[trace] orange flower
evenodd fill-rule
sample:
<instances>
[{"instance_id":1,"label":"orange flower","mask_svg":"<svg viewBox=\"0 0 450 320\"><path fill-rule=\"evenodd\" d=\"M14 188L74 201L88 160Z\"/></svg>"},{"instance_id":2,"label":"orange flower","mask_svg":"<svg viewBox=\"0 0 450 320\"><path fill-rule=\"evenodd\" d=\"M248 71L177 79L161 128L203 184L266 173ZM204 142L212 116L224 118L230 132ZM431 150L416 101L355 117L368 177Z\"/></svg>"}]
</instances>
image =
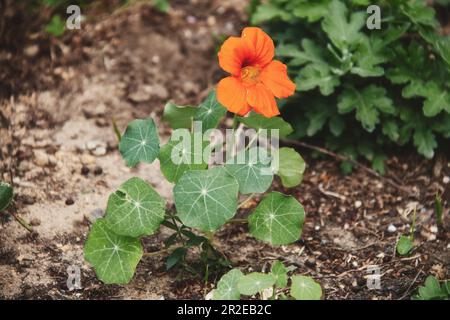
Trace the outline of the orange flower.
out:
<instances>
[{"instance_id":1,"label":"orange flower","mask_svg":"<svg viewBox=\"0 0 450 320\"><path fill-rule=\"evenodd\" d=\"M259 28L253 27L247 27L242 32L241 37L230 37L223 44L218 54L220 67L231 75L221 80L217 86L217 100L231 112L236 113L242 116L247 114L251 109L267 117L271 117L279 115L279 111L274 97L283 98L293 95L296 85L288 78L286 65L277 60L273 60L274 54L274 44L271 38L263 31Z\"/></svg>"}]
</instances>

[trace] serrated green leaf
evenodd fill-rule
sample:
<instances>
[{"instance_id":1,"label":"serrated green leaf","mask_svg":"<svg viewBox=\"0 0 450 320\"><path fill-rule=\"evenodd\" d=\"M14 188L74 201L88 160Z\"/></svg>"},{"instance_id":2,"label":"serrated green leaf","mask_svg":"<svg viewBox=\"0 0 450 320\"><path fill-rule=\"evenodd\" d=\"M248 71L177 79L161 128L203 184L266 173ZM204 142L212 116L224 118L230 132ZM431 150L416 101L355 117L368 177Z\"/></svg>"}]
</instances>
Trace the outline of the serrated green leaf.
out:
<instances>
[{"instance_id":1,"label":"serrated green leaf","mask_svg":"<svg viewBox=\"0 0 450 320\"><path fill-rule=\"evenodd\" d=\"M424 97L425 99L423 107L423 112L425 116L430 117L434 117L442 111L446 109L449 114L450 112L450 93L446 89L441 87L435 82L424 82L418 79L414 79L410 84L403 89L403 96L407 98L418 96Z\"/></svg>"},{"instance_id":2,"label":"serrated green leaf","mask_svg":"<svg viewBox=\"0 0 450 320\"><path fill-rule=\"evenodd\" d=\"M227 111L217 100L216 95L216 91L212 90L204 101L200 105L195 115L194 120L202 122L202 130L205 131L209 129L212 129L217 127L220 121L225 115Z\"/></svg>"},{"instance_id":3,"label":"serrated green leaf","mask_svg":"<svg viewBox=\"0 0 450 320\"><path fill-rule=\"evenodd\" d=\"M403 12L414 24L427 26L434 27L438 24L435 16L435 12L432 7L427 5L425 1L417 0L413 1L409 1L403 6L401 8Z\"/></svg>"},{"instance_id":4,"label":"serrated green leaf","mask_svg":"<svg viewBox=\"0 0 450 320\"><path fill-rule=\"evenodd\" d=\"M117 235L107 228L106 222L101 218L95 221L88 236L84 249L84 254L85 258L94 268L99 279L106 284L125 284L129 282L133 276L137 265L143 254L143 249L139 239L135 238Z\"/></svg>"},{"instance_id":5,"label":"serrated green leaf","mask_svg":"<svg viewBox=\"0 0 450 320\"><path fill-rule=\"evenodd\" d=\"M61 17L61 16L57 14L52 16L52 18L45 28L45 32L49 33L56 37L59 37L64 34L65 30L65 22Z\"/></svg>"},{"instance_id":6,"label":"serrated green leaf","mask_svg":"<svg viewBox=\"0 0 450 320\"><path fill-rule=\"evenodd\" d=\"M156 126L153 119L138 119L129 123L120 141L119 150L128 167L135 167L139 162L152 163L157 158L159 151L159 138Z\"/></svg>"},{"instance_id":7,"label":"serrated green leaf","mask_svg":"<svg viewBox=\"0 0 450 320\"><path fill-rule=\"evenodd\" d=\"M327 64L327 62L323 55L322 49L313 41L306 38L301 41L301 45L303 50L301 50L296 46L292 44L286 45L282 45L278 46L277 50L277 55L281 57L287 57L292 59L288 65L299 66L310 62L316 64Z\"/></svg>"},{"instance_id":8,"label":"serrated green leaf","mask_svg":"<svg viewBox=\"0 0 450 320\"><path fill-rule=\"evenodd\" d=\"M310 22L314 22L319 20L328 14L328 10L331 0L317 0L313 2L309 1L303 1L296 4L293 11L293 15L300 18L306 18Z\"/></svg>"},{"instance_id":9,"label":"serrated green leaf","mask_svg":"<svg viewBox=\"0 0 450 320\"><path fill-rule=\"evenodd\" d=\"M271 160L264 148L253 147L247 150L241 150L234 158L229 160L225 166L228 173L235 177L239 184L239 192L243 194L256 193L263 193L269 188L273 180L273 174L271 170Z\"/></svg>"},{"instance_id":10,"label":"serrated green leaf","mask_svg":"<svg viewBox=\"0 0 450 320\"><path fill-rule=\"evenodd\" d=\"M398 241L396 247L398 254L402 255L406 255L410 252L413 247L413 244L411 238L408 236L401 236Z\"/></svg>"},{"instance_id":11,"label":"serrated green leaf","mask_svg":"<svg viewBox=\"0 0 450 320\"><path fill-rule=\"evenodd\" d=\"M257 130L260 129L268 129L266 130L279 129L279 138L283 138L289 135L293 130L291 125L280 117L276 117L268 118L264 116L254 112L250 112L247 117L238 117L238 120L249 127Z\"/></svg>"},{"instance_id":12,"label":"serrated green leaf","mask_svg":"<svg viewBox=\"0 0 450 320\"><path fill-rule=\"evenodd\" d=\"M222 167L216 167L211 169L202 171L189 171L184 174L175 186L173 191L175 204L180 219L186 226L199 229L203 231L213 231L218 229L227 221L233 217L237 208L238 191L239 187L237 180L225 171L227 170Z\"/></svg>"},{"instance_id":13,"label":"serrated green leaf","mask_svg":"<svg viewBox=\"0 0 450 320\"><path fill-rule=\"evenodd\" d=\"M348 18L348 10L345 4L341 1L333 0L329 6L329 10L322 23L322 28L327 34L336 47L344 51L348 49L348 47L356 45L362 36L360 29L366 24L366 15L362 12L358 12L352 13Z\"/></svg>"},{"instance_id":14,"label":"serrated green leaf","mask_svg":"<svg viewBox=\"0 0 450 320\"><path fill-rule=\"evenodd\" d=\"M278 288L285 288L287 285L288 280L288 276L287 275L288 271L282 262L278 261L275 261L272 265L271 269L271 273L275 278L276 279L275 284Z\"/></svg>"},{"instance_id":15,"label":"serrated green leaf","mask_svg":"<svg viewBox=\"0 0 450 320\"><path fill-rule=\"evenodd\" d=\"M329 129L332 134L337 137L338 137L342 134L345 129L346 124L342 116L338 115L334 115L330 118L329 125Z\"/></svg>"},{"instance_id":16,"label":"serrated green leaf","mask_svg":"<svg viewBox=\"0 0 450 320\"><path fill-rule=\"evenodd\" d=\"M301 155L292 148L283 147L279 149L278 158L279 156L279 162L278 171L275 173L281 178L282 184L285 188L291 188L296 186L300 184L303 178L303 174L305 170L306 165Z\"/></svg>"},{"instance_id":17,"label":"serrated green leaf","mask_svg":"<svg viewBox=\"0 0 450 320\"><path fill-rule=\"evenodd\" d=\"M0 181L0 212L1 212L7 209L11 202L13 198L13 189L9 184L2 181Z\"/></svg>"},{"instance_id":18,"label":"serrated green leaf","mask_svg":"<svg viewBox=\"0 0 450 320\"><path fill-rule=\"evenodd\" d=\"M356 62L354 66L351 69L351 73L356 74L362 77L378 77L384 75L384 69L380 65L388 60L383 51L385 43L383 39L372 36L373 37L364 37L360 42L354 55L354 58Z\"/></svg>"},{"instance_id":19,"label":"serrated green leaf","mask_svg":"<svg viewBox=\"0 0 450 320\"><path fill-rule=\"evenodd\" d=\"M272 287L275 283L276 279L272 274L267 274L256 272L254 272L247 275L241 277L238 282L238 289L241 294L246 295L253 295L258 293L265 289Z\"/></svg>"},{"instance_id":20,"label":"serrated green leaf","mask_svg":"<svg viewBox=\"0 0 450 320\"><path fill-rule=\"evenodd\" d=\"M380 111L384 113L391 114L395 113L396 111L391 99L386 96L386 91L384 88L374 85L370 85L361 91L359 91L354 88L346 88L339 97L338 110L341 113L348 113L355 109L356 109L356 119L360 121L365 129L370 132L374 130L376 125L379 121L379 115Z\"/></svg>"},{"instance_id":21,"label":"serrated green leaf","mask_svg":"<svg viewBox=\"0 0 450 320\"><path fill-rule=\"evenodd\" d=\"M175 104L169 101L164 108L162 120L168 122L172 129L187 128L191 128L193 119L198 109L197 107L189 106L180 106Z\"/></svg>"},{"instance_id":22,"label":"serrated green leaf","mask_svg":"<svg viewBox=\"0 0 450 320\"><path fill-rule=\"evenodd\" d=\"M177 182L182 175L187 171L194 170L202 170L207 168L209 159L205 159L204 154L210 143L202 140L202 135L196 136L185 129L178 129L172 133L170 141L163 146L159 154L160 166L161 171L165 177L170 182ZM201 145L197 142L201 141Z\"/></svg>"},{"instance_id":23,"label":"serrated green leaf","mask_svg":"<svg viewBox=\"0 0 450 320\"><path fill-rule=\"evenodd\" d=\"M291 18L291 14L273 4L269 3L267 3L258 6L255 12L251 17L251 22L253 25L257 25L267 21L273 20L275 19L288 20Z\"/></svg>"},{"instance_id":24,"label":"serrated green leaf","mask_svg":"<svg viewBox=\"0 0 450 320\"><path fill-rule=\"evenodd\" d=\"M297 300L320 300L322 295L322 289L319 283L318 283L311 278L306 276L301 276L297 275L291 277L292 284L290 293L292 297L293 297Z\"/></svg>"},{"instance_id":25,"label":"serrated green leaf","mask_svg":"<svg viewBox=\"0 0 450 320\"><path fill-rule=\"evenodd\" d=\"M397 142L400 136L399 132L399 128L397 124L394 120L387 120L382 123L382 133L389 137L392 141Z\"/></svg>"},{"instance_id":26,"label":"serrated green leaf","mask_svg":"<svg viewBox=\"0 0 450 320\"><path fill-rule=\"evenodd\" d=\"M272 192L267 195L259 204L254 211L248 218L250 233L256 238L274 245L280 245L293 243L299 239L301 235L305 214L303 207L296 199L291 196L287 196L277 192Z\"/></svg>"},{"instance_id":27,"label":"serrated green leaf","mask_svg":"<svg viewBox=\"0 0 450 320\"><path fill-rule=\"evenodd\" d=\"M222 277L218 283L216 288L213 293L213 300L240 300L240 293L238 289L238 284L243 274L239 269L232 269Z\"/></svg>"},{"instance_id":28,"label":"serrated green leaf","mask_svg":"<svg viewBox=\"0 0 450 320\"><path fill-rule=\"evenodd\" d=\"M318 87L322 95L327 96L333 93L336 87L340 85L340 81L338 76L331 73L330 69L327 65L319 64L309 64L302 69L298 75L295 80L297 87L297 91L308 91Z\"/></svg>"},{"instance_id":29,"label":"serrated green leaf","mask_svg":"<svg viewBox=\"0 0 450 320\"><path fill-rule=\"evenodd\" d=\"M437 143L435 137L435 136L432 131L426 128L425 128L420 127L415 130L413 137L414 144L417 148L418 152L423 155L427 158L431 159L434 155L434 151L437 147Z\"/></svg>"},{"instance_id":30,"label":"serrated green leaf","mask_svg":"<svg viewBox=\"0 0 450 320\"><path fill-rule=\"evenodd\" d=\"M120 186L119 189L109 196L106 212L105 221L109 229L117 234L125 236L136 237L153 234L157 230L164 219L165 211L165 200L145 181L137 177L133 177Z\"/></svg>"}]
</instances>

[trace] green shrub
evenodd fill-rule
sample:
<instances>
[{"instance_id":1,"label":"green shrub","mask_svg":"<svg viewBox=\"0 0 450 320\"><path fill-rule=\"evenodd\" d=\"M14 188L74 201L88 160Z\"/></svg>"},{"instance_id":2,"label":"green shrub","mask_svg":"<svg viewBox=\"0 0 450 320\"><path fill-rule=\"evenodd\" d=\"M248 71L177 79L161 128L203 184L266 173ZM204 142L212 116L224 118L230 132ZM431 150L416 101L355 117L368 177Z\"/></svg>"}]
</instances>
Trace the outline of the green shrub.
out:
<instances>
[{"instance_id":1,"label":"green shrub","mask_svg":"<svg viewBox=\"0 0 450 320\"><path fill-rule=\"evenodd\" d=\"M331 0L270 0L263 3L252 3L251 23L262 24L276 41L278 57L286 62L292 77L296 79L298 94L288 102L289 106L284 113L295 127L294 137L299 138L318 136L324 139L327 147L353 159L362 156L372 162L374 168L383 173L386 147L413 144L419 153L427 158L433 158L438 144L447 143L450 136L450 38L439 35L439 24L435 16L435 9L426 5L426 0L396 0L384 1L350 0L345 1ZM381 29L369 30L365 23L372 14L366 13L368 6L374 4L381 7ZM343 169L351 170L351 163L343 163ZM450 1L439 1L440 6L448 6Z\"/></svg>"}]
</instances>

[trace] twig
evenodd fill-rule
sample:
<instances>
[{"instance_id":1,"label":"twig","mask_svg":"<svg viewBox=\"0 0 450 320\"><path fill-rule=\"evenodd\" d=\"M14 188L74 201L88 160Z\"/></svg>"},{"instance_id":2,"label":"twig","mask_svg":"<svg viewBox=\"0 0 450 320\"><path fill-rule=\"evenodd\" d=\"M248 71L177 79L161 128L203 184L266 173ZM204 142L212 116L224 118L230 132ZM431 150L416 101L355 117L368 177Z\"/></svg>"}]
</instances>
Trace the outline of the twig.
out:
<instances>
[{"instance_id":1,"label":"twig","mask_svg":"<svg viewBox=\"0 0 450 320\"><path fill-rule=\"evenodd\" d=\"M341 161L347 161L377 178L384 181L394 187L404 192L411 192L406 188L396 183L391 179L384 177L374 170L346 156L341 155L333 152L324 148L312 145L311 144L295 140L287 139L282 139L281 141L286 144L303 147L309 149L314 150L323 154L325 154L335 158Z\"/></svg>"},{"instance_id":2,"label":"twig","mask_svg":"<svg viewBox=\"0 0 450 320\"><path fill-rule=\"evenodd\" d=\"M420 274L423 270L423 266L418 272L417 274L405 292L399 299L399 300L403 300L410 292L410 290L417 280Z\"/></svg>"},{"instance_id":3,"label":"twig","mask_svg":"<svg viewBox=\"0 0 450 320\"><path fill-rule=\"evenodd\" d=\"M150 257L155 256L166 253L173 251L178 248L183 247L183 245L174 245L169 247L158 251L150 252L146 252L142 255L145 257Z\"/></svg>"},{"instance_id":4,"label":"twig","mask_svg":"<svg viewBox=\"0 0 450 320\"><path fill-rule=\"evenodd\" d=\"M26 221L19 217L14 213L11 213L11 214L17 222L21 225L27 230L32 233L34 232L34 230Z\"/></svg>"}]
</instances>

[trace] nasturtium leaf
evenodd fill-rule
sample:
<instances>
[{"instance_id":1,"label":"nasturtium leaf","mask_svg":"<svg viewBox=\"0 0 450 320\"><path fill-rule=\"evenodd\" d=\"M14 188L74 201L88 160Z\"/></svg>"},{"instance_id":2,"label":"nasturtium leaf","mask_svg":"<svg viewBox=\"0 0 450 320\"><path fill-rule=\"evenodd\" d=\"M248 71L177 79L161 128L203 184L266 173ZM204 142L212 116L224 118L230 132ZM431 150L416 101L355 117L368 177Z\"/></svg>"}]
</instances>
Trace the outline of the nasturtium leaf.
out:
<instances>
[{"instance_id":1,"label":"nasturtium leaf","mask_svg":"<svg viewBox=\"0 0 450 320\"><path fill-rule=\"evenodd\" d=\"M244 274L238 269L232 269L221 278L217 285L217 288L213 292L213 300L240 300L240 293L238 289L238 285L239 281Z\"/></svg>"},{"instance_id":2,"label":"nasturtium leaf","mask_svg":"<svg viewBox=\"0 0 450 320\"><path fill-rule=\"evenodd\" d=\"M161 149L159 156L161 171L168 181L176 183L179 179L186 171L195 170L201 170L206 169L208 165L209 157L205 158L204 153L209 144L209 141L203 141L202 136L198 137L191 134L186 131L186 134L178 141L174 139L174 134L171 138ZM181 131L185 129L177 129Z\"/></svg>"},{"instance_id":3,"label":"nasturtium leaf","mask_svg":"<svg viewBox=\"0 0 450 320\"><path fill-rule=\"evenodd\" d=\"M136 237L153 234L157 230L164 219L165 211L165 200L145 181L137 177L133 177L121 185L118 190L111 194L108 200L105 221L110 229L117 234L125 236Z\"/></svg>"},{"instance_id":4,"label":"nasturtium leaf","mask_svg":"<svg viewBox=\"0 0 450 320\"><path fill-rule=\"evenodd\" d=\"M216 90L212 90L203 102L199 106L197 110L195 115L194 120L202 122L202 130L205 131L211 129L216 128L220 121L226 114L226 109L217 101L216 94Z\"/></svg>"},{"instance_id":5,"label":"nasturtium leaf","mask_svg":"<svg viewBox=\"0 0 450 320\"><path fill-rule=\"evenodd\" d=\"M398 241L397 243L397 247L396 247L398 254L402 255L406 255L411 251L413 247L413 243L410 237L408 236L401 236Z\"/></svg>"},{"instance_id":6,"label":"nasturtium leaf","mask_svg":"<svg viewBox=\"0 0 450 320\"><path fill-rule=\"evenodd\" d=\"M181 247L176 249L167 257L166 264L166 270L169 270L179 263L185 256L187 252L187 248L183 247Z\"/></svg>"},{"instance_id":7,"label":"nasturtium leaf","mask_svg":"<svg viewBox=\"0 0 450 320\"><path fill-rule=\"evenodd\" d=\"M139 162L152 163L158 155L159 151L159 138L156 126L153 119L138 119L129 123L121 139L119 146L119 150L127 165L127 166L132 167L136 166Z\"/></svg>"},{"instance_id":8,"label":"nasturtium leaf","mask_svg":"<svg viewBox=\"0 0 450 320\"><path fill-rule=\"evenodd\" d=\"M276 278L272 274L268 274L256 272L254 272L247 275L241 277L238 282L238 289L241 294L246 295L253 295L258 293L265 289L272 287L276 283Z\"/></svg>"},{"instance_id":9,"label":"nasturtium leaf","mask_svg":"<svg viewBox=\"0 0 450 320\"><path fill-rule=\"evenodd\" d=\"M95 221L88 236L84 249L84 254L85 258L94 268L99 279L107 284L125 284L129 282L133 276L137 265L143 255L143 249L139 239L131 237L117 235L108 228L103 218L100 218Z\"/></svg>"},{"instance_id":10,"label":"nasturtium leaf","mask_svg":"<svg viewBox=\"0 0 450 320\"><path fill-rule=\"evenodd\" d=\"M288 271L284 265L281 261L275 261L272 266L271 269L271 273L275 278L276 280L275 285L279 288L285 288L287 285L288 280L288 276L287 275Z\"/></svg>"},{"instance_id":11,"label":"nasturtium leaf","mask_svg":"<svg viewBox=\"0 0 450 320\"><path fill-rule=\"evenodd\" d=\"M257 130L260 129L266 129L269 131L273 129L279 129L279 138L283 138L292 133L293 129L291 125L280 117L276 117L268 118L264 116L254 112L250 112L248 116L244 117L239 117L238 120L249 127Z\"/></svg>"},{"instance_id":12,"label":"nasturtium leaf","mask_svg":"<svg viewBox=\"0 0 450 320\"><path fill-rule=\"evenodd\" d=\"M234 158L229 160L231 162L224 165L228 173L235 177L239 184L239 192L243 194L256 193L263 193L269 188L273 180L273 174L271 168L271 160L267 153L266 149L262 148L254 147L249 149L240 151Z\"/></svg>"},{"instance_id":13,"label":"nasturtium leaf","mask_svg":"<svg viewBox=\"0 0 450 320\"><path fill-rule=\"evenodd\" d=\"M292 284L290 293L292 297L293 297L297 300L320 300L322 294L322 290L320 284L316 282L311 278L306 276L301 276L297 275L291 277Z\"/></svg>"},{"instance_id":14,"label":"nasturtium leaf","mask_svg":"<svg viewBox=\"0 0 450 320\"><path fill-rule=\"evenodd\" d=\"M0 181L0 212L6 209L7 209L11 202L13 197L13 191L12 187L8 184L4 182Z\"/></svg>"},{"instance_id":15,"label":"nasturtium leaf","mask_svg":"<svg viewBox=\"0 0 450 320\"><path fill-rule=\"evenodd\" d=\"M249 223L250 233L256 238L274 245L281 245L293 243L300 238L304 221L305 215L303 207L295 198L276 192L270 193L262 200L254 211L249 217Z\"/></svg>"},{"instance_id":16,"label":"nasturtium leaf","mask_svg":"<svg viewBox=\"0 0 450 320\"><path fill-rule=\"evenodd\" d=\"M216 167L208 170L202 170L188 171L180 178L173 191L175 205L180 219L186 226L199 229L203 231L213 231L221 227L225 222L233 217L237 208L238 192L239 186L237 180L227 172L225 168L221 167Z\"/></svg>"},{"instance_id":17,"label":"nasturtium leaf","mask_svg":"<svg viewBox=\"0 0 450 320\"><path fill-rule=\"evenodd\" d=\"M197 107L189 106L180 106L170 102L165 105L162 119L170 124L172 129L187 128L191 128L193 119L198 109Z\"/></svg>"},{"instance_id":18,"label":"nasturtium leaf","mask_svg":"<svg viewBox=\"0 0 450 320\"><path fill-rule=\"evenodd\" d=\"M278 153L278 157L279 161L278 170L276 173L281 179L282 184L285 188L289 188L294 187L300 184L303 178L303 174L305 170L305 163L303 159L298 152L291 148L284 147L279 149Z\"/></svg>"}]
</instances>

